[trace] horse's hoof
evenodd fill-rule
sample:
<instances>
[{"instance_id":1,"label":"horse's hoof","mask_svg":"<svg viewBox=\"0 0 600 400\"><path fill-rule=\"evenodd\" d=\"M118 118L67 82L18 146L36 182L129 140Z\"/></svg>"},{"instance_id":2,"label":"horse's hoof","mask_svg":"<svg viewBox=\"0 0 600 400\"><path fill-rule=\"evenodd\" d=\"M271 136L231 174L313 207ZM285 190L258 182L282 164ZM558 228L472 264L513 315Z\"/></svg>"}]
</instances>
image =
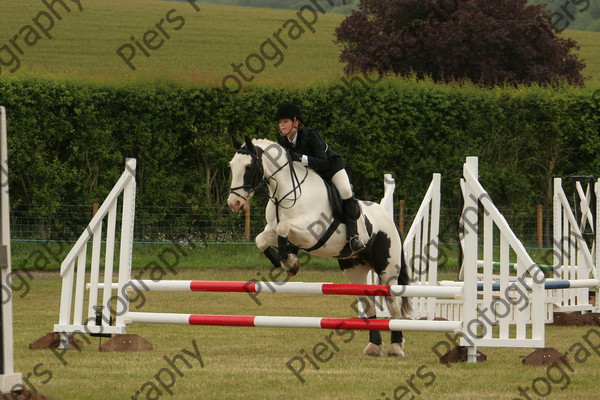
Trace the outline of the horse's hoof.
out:
<instances>
[{"instance_id":1,"label":"horse's hoof","mask_svg":"<svg viewBox=\"0 0 600 400\"><path fill-rule=\"evenodd\" d=\"M383 350L383 344L377 345L371 342L370 341L363 351L364 354L368 356L378 357L382 356Z\"/></svg>"},{"instance_id":2,"label":"horse's hoof","mask_svg":"<svg viewBox=\"0 0 600 400\"><path fill-rule=\"evenodd\" d=\"M387 356L392 357L404 357L405 355L404 350L403 352L404 345L404 341L403 339L402 343L393 343L388 347L387 352Z\"/></svg>"},{"instance_id":3,"label":"horse's hoof","mask_svg":"<svg viewBox=\"0 0 600 400\"><path fill-rule=\"evenodd\" d=\"M286 270L286 273L290 276L295 276L299 270L299 263L297 258L291 268Z\"/></svg>"}]
</instances>

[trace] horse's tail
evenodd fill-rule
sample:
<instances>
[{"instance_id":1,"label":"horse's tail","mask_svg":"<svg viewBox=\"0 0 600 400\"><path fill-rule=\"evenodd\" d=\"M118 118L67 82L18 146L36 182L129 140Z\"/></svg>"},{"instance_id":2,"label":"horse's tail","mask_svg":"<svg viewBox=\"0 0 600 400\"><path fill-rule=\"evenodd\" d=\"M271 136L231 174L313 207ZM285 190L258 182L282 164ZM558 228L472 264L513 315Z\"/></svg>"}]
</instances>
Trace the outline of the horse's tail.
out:
<instances>
[{"instance_id":1,"label":"horse's tail","mask_svg":"<svg viewBox=\"0 0 600 400\"><path fill-rule=\"evenodd\" d=\"M404 245L404 241L401 233L398 228L398 233L401 239L401 251L400 270L398 273L398 285L408 285L410 282L410 278L408 270L408 266L405 259L404 251L403 247ZM406 318L412 311L412 304L409 297L401 297L401 315Z\"/></svg>"}]
</instances>

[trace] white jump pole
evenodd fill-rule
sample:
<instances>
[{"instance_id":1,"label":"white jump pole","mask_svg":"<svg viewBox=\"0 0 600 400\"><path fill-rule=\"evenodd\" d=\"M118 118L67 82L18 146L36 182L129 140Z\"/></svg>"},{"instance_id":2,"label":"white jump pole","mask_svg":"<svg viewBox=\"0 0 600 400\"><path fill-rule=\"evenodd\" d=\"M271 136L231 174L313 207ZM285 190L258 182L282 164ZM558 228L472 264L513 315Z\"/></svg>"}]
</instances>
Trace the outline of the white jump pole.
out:
<instances>
[{"instance_id":1,"label":"white jump pole","mask_svg":"<svg viewBox=\"0 0 600 400\"><path fill-rule=\"evenodd\" d=\"M9 392L17 387L21 387L22 379L21 373L14 373L13 332L12 305L12 290L10 282L11 270L10 224L8 174L8 159L7 142L6 119L6 111L4 107L0 105L0 158L1 174L0 179L1 185L0 189L1 209L0 213L1 217L0 243L0 272L2 288L2 303L0 312L1 316L1 336L2 352L0 362L0 392L4 393Z\"/></svg>"}]
</instances>

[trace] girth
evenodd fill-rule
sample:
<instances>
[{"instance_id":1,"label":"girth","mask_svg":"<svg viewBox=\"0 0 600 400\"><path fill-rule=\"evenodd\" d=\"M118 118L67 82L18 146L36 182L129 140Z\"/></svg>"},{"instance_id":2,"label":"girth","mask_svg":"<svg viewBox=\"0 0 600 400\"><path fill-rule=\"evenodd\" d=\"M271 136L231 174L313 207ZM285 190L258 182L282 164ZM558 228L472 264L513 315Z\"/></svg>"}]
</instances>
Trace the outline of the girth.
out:
<instances>
[{"instance_id":1,"label":"girth","mask_svg":"<svg viewBox=\"0 0 600 400\"><path fill-rule=\"evenodd\" d=\"M321 247L329 240L340 224L340 220L336 218L334 218L332 222L327 229L319 239L315 245L307 249L301 249L308 252L310 252L318 249Z\"/></svg>"},{"instance_id":2,"label":"girth","mask_svg":"<svg viewBox=\"0 0 600 400\"><path fill-rule=\"evenodd\" d=\"M332 211L332 222L318 240L316 244L310 248L302 250L310 252L318 249L326 243L337 229L343 219L343 215L340 195L336 188L330 180L323 179L326 189L327 195Z\"/></svg>"}]
</instances>

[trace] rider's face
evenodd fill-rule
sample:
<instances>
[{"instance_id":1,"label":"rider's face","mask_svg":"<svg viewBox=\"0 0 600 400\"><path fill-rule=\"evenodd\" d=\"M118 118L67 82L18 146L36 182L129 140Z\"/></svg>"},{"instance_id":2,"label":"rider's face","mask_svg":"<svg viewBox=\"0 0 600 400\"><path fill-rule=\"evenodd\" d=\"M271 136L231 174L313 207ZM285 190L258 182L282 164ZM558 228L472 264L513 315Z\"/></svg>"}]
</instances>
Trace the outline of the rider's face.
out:
<instances>
[{"instance_id":1,"label":"rider's face","mask_svg":"<svg viewBox=\"0 0 600 400\"><path fill-rule=\"evenodd\" d=\"M293 132L294 132L297 127L295 123L290 119L284 118L286 119L280 119L279 122L279 127L281 134L287 137L289 135Z\"/></svg>"}]
</instances>

